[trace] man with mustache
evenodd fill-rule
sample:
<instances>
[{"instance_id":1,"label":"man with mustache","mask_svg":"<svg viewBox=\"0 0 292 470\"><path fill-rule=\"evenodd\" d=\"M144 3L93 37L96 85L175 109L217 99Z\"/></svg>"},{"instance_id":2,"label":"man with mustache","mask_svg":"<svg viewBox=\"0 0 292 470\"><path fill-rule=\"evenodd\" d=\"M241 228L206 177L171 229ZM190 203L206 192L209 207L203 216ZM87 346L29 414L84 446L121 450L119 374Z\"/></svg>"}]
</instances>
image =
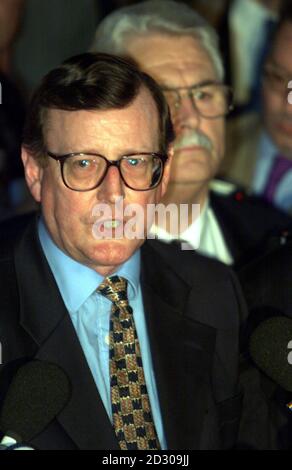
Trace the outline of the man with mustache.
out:
<instances>
[{"instance_id":1,"label":"man with mustache","mask_svg":"<svg viewBox=\"0 0 292 470\"><path fill-rule=\"evenodd\" d=\"M211 181L217 173L225 151L225 118L232 106L231 91L223 82L224 71L215 32L194 10L183 4L167 0L143 2L116 10L102 21L97 30L92 49L128 56L139 64L141 68L151 75L159 82L170 106L176 136L170 180L167 192L163 199L164 204L174 203L180 211L180 204L188 204L189 208L194 204L200 204L200 218L195 219L189 218L187 224L177 237L166 227L154 226L154 231L158 237L167 241L178 238L184 240L204 254L217 258L225 263L240 266L264 248L265 243L274 230L281 230L290 223L290 219L258 199L249 197L232 185L222 182Z\"/></svg>"}]
</instances>

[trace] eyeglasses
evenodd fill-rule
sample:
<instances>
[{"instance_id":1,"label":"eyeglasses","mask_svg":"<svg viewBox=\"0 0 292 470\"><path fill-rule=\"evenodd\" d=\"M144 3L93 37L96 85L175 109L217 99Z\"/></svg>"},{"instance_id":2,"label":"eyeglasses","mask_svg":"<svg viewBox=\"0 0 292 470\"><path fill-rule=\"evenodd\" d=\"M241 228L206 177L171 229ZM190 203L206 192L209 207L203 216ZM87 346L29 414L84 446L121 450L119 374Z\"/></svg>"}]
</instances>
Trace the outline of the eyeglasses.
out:
<instances>
[{"instance_id":1,"label":"eyeglasses","mask_svg":"<svg viewBox=\"0 0 292 470\"><path fill-rule=\"evenodd\" d=\"M189 87L167 88L162 86L162 90L167 100L171 110L175 113L181 108L183 93L185 93L191 101L195 109L202 117L210 119L222 117L228 114L233 108L233 94L231 88L221 83L212 82L208 83L200 84Z\"/></svg>"},{"instance_id":2,"label":"eyeglasses","mask_svg":"<svg viewBox=\"0 0 292 470\"><path fill-rule=\"evenodd\" d=\"M47 155L60 163L61 173L63 181L66 187L75 191L89 191L95 189L101 184L105 177L109 168L113 166L118 168L120 176L125 185L133 190L142 191L150 190L156 188L160 183L163 175L165 164L168 158L167 154L153 153L137 153L123 156L117 160L109 160L105 157L99 154L79 153L71 153L64 155L56 155L51 152L47 152Z\"/></svg>"}]
</instances>

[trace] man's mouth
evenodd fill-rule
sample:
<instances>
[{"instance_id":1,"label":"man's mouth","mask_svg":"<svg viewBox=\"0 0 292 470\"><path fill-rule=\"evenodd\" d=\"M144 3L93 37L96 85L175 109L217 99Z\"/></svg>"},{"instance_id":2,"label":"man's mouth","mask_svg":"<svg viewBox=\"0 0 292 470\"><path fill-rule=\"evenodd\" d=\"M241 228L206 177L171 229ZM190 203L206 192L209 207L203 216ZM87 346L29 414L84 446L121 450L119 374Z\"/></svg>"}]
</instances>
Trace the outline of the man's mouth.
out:
<instances>
[{"instance_id":1,"label":"man's mouth","mask_svg":"<svg viewBox=\"0 0 292 470\"><path fill-rule=\"evenodd\" d=\"M119 227L122 223L122 221L120 220L107 220L103 222L101 222L101 226L105 229L115 229Z\"/></svg>"},{"instance_id":2,"label":"man's mouth","mask_svg":"<svg viewBox=\"0 0 292 470\"><path fill-rule=\"evenodd\" d=\"M121 219L106 219L108 220L96 221L94 224L94 231L97 236L98 234L98 238L105 239L115 239L113 238L119 239L123 237L124 227L124 221Z\"/></svg>"}]
</instances>

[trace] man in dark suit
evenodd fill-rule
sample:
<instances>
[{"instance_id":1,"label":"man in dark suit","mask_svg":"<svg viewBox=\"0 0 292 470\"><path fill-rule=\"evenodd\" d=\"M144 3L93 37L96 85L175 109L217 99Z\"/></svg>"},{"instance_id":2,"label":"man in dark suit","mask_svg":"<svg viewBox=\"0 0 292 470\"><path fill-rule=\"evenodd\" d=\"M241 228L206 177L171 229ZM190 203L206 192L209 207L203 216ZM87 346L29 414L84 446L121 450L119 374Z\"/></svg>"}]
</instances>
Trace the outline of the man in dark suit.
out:
<instances>
[{"instance_id":1,"label":"man in dark suit","mask_svg":"<svg viewBox=\"0 0 292 470\"><path fill-rule=\"evenodd\" d=\"M291 224L290 218L258 198L250 198L234 185L223 181L212 181L218 172L225 153L225 117L232 107L232 96L230 88L224 85L224 71L216 34L212 27L191 8L183 3L167 0L141 2L119 9L107 16L98 26L91 49L127 56L136 61L143 70L151 75L161 86L170 106L176 137L174 144L174 155L168 189L163 199L164 204L186 204L190 207L194 204L200 205L200 219L190 219L188 226L180 231L179 238L186 241L204 255L214 257L227 264L236 266L243 265L252 257L265 249L266 242L274 231L279 231ZM178 237L169 229L164 231L158 222L155 230L159 237L166 241Z\"/></svg>"},{"instance_id":2,"label":"man in dark suit","mask_svg":"<svg viewBox=\"0 0 292 470\"><path fill-rule=\"evenodd\" d=\"M33 358L58 364L67 374L72 385L72 396L63 410L47 427L31 440L30 445L44 449L230 449L236 444L242 397L238 385L237 367L239 322L246 312L232 271L217 262L179 249L175 244L167 245L155 240L146 240L146 227L140 237L129 237L126 230L131 204L143 211L138 225L147 224L146 210L149 204L156 204L165 191L169 175L172 129L168 108L157 84L149 77L124 60L102 54L83 54L67 61L45 77L33 97L25 129L22 158L28 185L34 197L41 205L41 213L2 224L0 250L1 317L0 324L3 365L16 361ZM116 213L116 202L122 200L126 211ZM114 210L112 218L98 212L101 208Z\"/></svg>"}]
</instances>

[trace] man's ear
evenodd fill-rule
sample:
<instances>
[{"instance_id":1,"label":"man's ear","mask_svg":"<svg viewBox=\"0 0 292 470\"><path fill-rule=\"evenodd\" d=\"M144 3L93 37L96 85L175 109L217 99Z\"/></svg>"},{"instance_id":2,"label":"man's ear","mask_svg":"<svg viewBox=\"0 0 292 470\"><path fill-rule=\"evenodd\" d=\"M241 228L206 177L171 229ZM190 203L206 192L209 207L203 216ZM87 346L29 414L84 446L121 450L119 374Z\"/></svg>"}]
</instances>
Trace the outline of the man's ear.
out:
<instances>
[{"instance_id":1,"label":"man's ear","mask_svg":"<svg viewBox=\"0 0 292 470\"><path fill-rule=\"evenodd\" d=\"M25 177L28 186L32 195L37 202L41 202L41 188L43 173L43 169L38 161L33 156L28 150L22 147L21 156L24 167Z\"/></svg>"},{"instance_id":2,"label":"man's ear","mask_svg":"<svg viewBox=\"0 0 292 470\"><path fill-rule=\"evenodd\" d=\"M165 165L163 177L161 184L161 197L163 197L165 195L170 177L171 165L174 152L174 150L172 146L170 146L167 153L168 157L168 159Z\"/></svg>"}]
</instances>

